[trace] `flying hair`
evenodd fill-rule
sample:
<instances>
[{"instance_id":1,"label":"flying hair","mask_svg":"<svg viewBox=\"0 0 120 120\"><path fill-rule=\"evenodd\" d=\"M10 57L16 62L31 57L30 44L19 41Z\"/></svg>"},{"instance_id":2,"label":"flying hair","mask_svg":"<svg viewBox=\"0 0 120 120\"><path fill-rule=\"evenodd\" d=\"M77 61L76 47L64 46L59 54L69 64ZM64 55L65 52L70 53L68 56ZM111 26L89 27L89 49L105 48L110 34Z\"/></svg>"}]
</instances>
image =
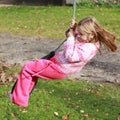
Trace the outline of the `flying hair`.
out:
<instances>
[{"instance_id":1,"label":"flying hair","mask_svg":"<svg viewBox=\"0 0 120 120\"><path fill-rule=\"evenodd\" d=\"M78 33L81 31L83 31L87 33L88 34L92 34L90 33L94 34L93 42L94 40L94 42L98 42L98 40L101 46L103 44L108 50L113 52L117 50L117 47L115 43L115 39L116 39L114 35L110 32L103 28L97 21L94 17L87 17L83 19L79 22L77 27Z\"/></svg>"}]
</instances>

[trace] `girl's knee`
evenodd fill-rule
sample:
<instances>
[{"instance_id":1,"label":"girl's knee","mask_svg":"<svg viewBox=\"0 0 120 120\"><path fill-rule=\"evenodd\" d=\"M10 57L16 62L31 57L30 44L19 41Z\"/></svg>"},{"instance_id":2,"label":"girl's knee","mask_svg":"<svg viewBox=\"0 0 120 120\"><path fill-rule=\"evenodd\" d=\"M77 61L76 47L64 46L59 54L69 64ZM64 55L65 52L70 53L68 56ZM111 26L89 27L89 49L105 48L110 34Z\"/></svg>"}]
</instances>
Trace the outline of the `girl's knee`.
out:
<instances>
[{"instance_id":1,"label":"girl's knee","mask_svg":"<svg viewBox=\"0 0 120 120\"><path fill-rule=\"evenodd\" d=\"M28 71L37 72L37 61L29 61L25 63L23 67L23 69Z\"/></svg>"},{"instance_id":2,"label":"girl's knee","mask_svg":"<svg viewBox=\"0 0 120 120\"><path fill-rule=\"evenodd\" d=\"M29 67L34 66L35 62L33 61L29 61L25 63L23 67Z\"/></svg>"}]
</instances>

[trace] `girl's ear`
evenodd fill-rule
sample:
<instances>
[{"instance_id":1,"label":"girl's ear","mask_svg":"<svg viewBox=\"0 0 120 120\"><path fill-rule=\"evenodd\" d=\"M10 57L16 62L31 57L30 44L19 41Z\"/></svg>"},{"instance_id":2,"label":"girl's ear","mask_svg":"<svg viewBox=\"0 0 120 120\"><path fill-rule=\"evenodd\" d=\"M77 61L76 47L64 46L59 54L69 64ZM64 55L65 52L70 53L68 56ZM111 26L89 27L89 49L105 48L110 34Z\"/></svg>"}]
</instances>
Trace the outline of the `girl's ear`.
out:
<instances>
[{"instance_id":1,"label":"girl's ear","mask_svg":"<svg viewBox=\"0 0 120 120\"><path fill-rule=\"evenodd\" d=\"M92 40L93 40L95 35L94 34L93 32L89 34L89 39Z\"/></svg>"}]
</instances>

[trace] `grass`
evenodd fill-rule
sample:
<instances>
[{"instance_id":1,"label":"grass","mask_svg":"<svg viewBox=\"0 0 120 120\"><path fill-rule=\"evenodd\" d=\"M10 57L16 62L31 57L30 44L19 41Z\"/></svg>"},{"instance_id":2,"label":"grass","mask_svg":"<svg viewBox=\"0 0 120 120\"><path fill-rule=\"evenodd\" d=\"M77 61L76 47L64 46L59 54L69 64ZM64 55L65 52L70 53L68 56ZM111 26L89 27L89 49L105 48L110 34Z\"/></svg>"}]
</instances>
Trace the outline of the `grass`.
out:
<instances>
[{"instance_id":1,"label":"grass","mask_svg":"<svg viewBox=\"0 0 120 120\"><path fill-rule=\"evenodd\" d=\"M0 86L0 120L65 120L64 118L65 116L71 120L113 120L120 119L120 86L109 84L103 84L84 81L74 81L69 80L53 81L45 81L40 79L35 89L30 98L29 106L26 111L22 108L12 104L7 97L7 93L11 88L14 82L10 82ZM4 7L0 8L0 32L6 32L14 34L18 34L30 36L41 36L51 38L64 39L64 32L69 25L71 21L72 15L72 7L68 6L46 6L48 7L42 6L13 6L11 7ZM76 17L77 15L77 21L82 18L86 16L94 16L108 29L112 31L116 34L118 40L120 40L120 13L119 15L120 9L118 8L92 7L85 7L77 6ZM19 70L10 69L12 70L7 72L7 74L11 74Z\"/></svg>"},{"instance_id":2,"label":"grass","mask_svg":"<svg viewBox=\"0 0 120 120\"><path fill-rule=\"evenodd\" d=\"M64 36L64 31L68 28L72 18L73 11L73 7L67 6L12 6L8 7L1 7L0 10L0 32L7 32L17 34L32 36L41 36L51 38L64 39L65 35ZM120 40L120 13L120 9L116 7L107 7L109 8L103 7L85 7L78 5L77 4L76 17L76 21L78 21L82 18L88 16L95 16L102 25L109 30L115 33L117 37L118 40Z\"/></svg>"},{"instance_id":3,"label":"grass","mask_svg":"<svg viewBox=\"0 0 120 120\"><path fill-rule=\"evenodd\" d=\"M1 96L0 103L0 119L3 120L65 120L61 118L65 116L69 116L69 120L115 120L120 117L120 86L116 86L111 84L105 84L95 83L84 81L73 81L69 80L53 81L45 81L41 79L39 79L39 81L34 91L31 95L28 108L27 107L27 111L22 110L22 108L12 104L9 100L6 94L7 91L10 90L13 83L9 83L4 86L1 86L0 89Z\"/></svg>"}]
</instances>

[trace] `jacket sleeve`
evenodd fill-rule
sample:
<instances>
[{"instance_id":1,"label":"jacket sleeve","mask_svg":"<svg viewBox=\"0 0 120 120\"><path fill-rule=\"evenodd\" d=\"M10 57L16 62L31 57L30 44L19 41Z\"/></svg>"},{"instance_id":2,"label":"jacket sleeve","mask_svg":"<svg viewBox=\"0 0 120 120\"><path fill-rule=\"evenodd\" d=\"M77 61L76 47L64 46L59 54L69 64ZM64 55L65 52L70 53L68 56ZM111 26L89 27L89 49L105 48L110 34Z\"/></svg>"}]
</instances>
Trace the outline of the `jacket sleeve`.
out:
<instances>
[{"instance_id":1,"label":"jacket sleeve","mask_svg":"<svg viewBox=\"0 0 120 120\"><path fill-rule=\"evenodd\" d=\"M73 37L69 37L66 42L64 46L64 54L66 58L68 61L69 62L78 62L82 61L85 62L89 60L97 53L97 49L94 44L90 43L81 43L78 47L75 43L75 39L74 41L75 38Z\"/></svg>"},{"instance_id":2,"label":"jacket sleeve","mask_svg":"<svg viewBox=\"0 0 120 120\"><path fill-rule=\"evenodd\" d=\"M97 49L95 45L91 43L84 43L80 45L79 48L79 52L78 50L79 54L79 57L81 61L86 62L93 58L96 54L98 50Z\"/></svg>"},{"instance_id":3,"label":"jacket sleeve","mask_svg":"<svg viewBox=\"0 0 120 120\"><path fill-rule=\"evenodd\" d=\"M75 45L75 38L73 37L68 37L68 38L64 45L64 54L66 59L70 62L79 62L80 61L78 51L76 46Z\"/></svg>"}]
</instances>

